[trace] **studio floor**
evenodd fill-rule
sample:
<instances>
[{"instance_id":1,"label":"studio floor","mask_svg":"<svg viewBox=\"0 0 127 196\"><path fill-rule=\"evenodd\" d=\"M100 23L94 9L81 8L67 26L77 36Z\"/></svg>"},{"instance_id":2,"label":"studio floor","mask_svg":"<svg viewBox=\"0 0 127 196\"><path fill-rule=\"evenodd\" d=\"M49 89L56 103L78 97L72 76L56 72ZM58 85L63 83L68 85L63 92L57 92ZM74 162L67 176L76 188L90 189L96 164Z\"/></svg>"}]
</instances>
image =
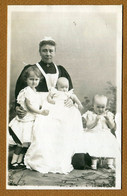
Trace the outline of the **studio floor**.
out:
<instances>
[{"instance_id":1,"label":"studio floor","mask_svg":"<svg viewBox=\"0 0 127 196\"><path fill-rule=\"evenodd\" d=\"M27 169L21 170L22 169L16 170L9 170L8 175L8 185L11 186L48 186L65 187L63 188L70 187L95 187L115 187L115 172L112 171L108 169L102 168L100 168L96 171L90 169L86 170L74 170L70 173L66 175L62 174L56 174L50 173L46 174L42 174L36 171L32 171Z\"/></svg>"},{"instance_id":2,"label":"studio floor","mask_svg":"<svg viewBox=\"0 0 127 196\"><path fill-rule=\"evenodd\" d=\"M8 186L11 188L18 186L20 188L22 188L22 186L34 186L32 187L41 186L42 188L47 187L64 187L62 188L75 187L81 188L94 187L111 188L115 187L116 172L111 170L112 169L106 169L105 165L100 166L97 170L86 169L78 170L74 169L73 171L66 175L62 174L56 174L50 173L46 174L42 174L36 171L34 171L27 169L18 169L14 170L10 169L8 171ZM14 148L10 146L9 151L9 162L10 162Z\"/></svg>"}]
</instances>

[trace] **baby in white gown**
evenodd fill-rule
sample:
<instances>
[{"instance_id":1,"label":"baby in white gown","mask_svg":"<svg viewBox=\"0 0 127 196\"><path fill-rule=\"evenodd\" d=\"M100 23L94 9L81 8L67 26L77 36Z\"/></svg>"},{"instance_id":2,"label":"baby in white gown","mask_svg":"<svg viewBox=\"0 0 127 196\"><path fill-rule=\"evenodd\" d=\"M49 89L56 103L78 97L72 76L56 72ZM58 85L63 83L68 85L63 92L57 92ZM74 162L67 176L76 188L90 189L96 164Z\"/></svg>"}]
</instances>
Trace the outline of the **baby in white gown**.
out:
<instances>
[{"instance_id":1,"label":"baby in white gown","mask_svg":"<svg viewBox=\"0 0 127 196\"><path fill-rule=\"evenodd\" d=\"M69 91L68 88L69 90L69 80L68 82L67 78L61 77L57 80L56 88L51 88L51 89L47 98L49 103L55 104L56 103L55 99L57 99L59 97L63 97L63 100L65 100L69 98L70 98L74 101L73 102L77 104L79 110L82 110L83 108L83 107L80 101L77 96L73 93L73 89Z\"/></svg>"},{"instance_id":2,"label":"baby in white gown","mask_svg":"<svg viewBox=\"0 0 127 196\"><path fill-rule=\"evenodd\" d=\"M61 77L57 80L56 88L52 87L50 90L48 95L47 98L48 103L50 103L48 109L50 108L50 114L55 118L61 119L60 118L62 119L62 122L67 116L64 115L64 111L62 110L66 110L65 109L69 111L70 111L70 108L66 107L65 106L64 102L68 100L66 99L71 99L77 108L82 112L83 108L83 107L80 101L76 95L74 93L72 88L69 92L68 88L69 90L69 80L68 82L67 78ZM54 106L52 105L50 104L54 104Z\"/></svg>"}]
</instances>

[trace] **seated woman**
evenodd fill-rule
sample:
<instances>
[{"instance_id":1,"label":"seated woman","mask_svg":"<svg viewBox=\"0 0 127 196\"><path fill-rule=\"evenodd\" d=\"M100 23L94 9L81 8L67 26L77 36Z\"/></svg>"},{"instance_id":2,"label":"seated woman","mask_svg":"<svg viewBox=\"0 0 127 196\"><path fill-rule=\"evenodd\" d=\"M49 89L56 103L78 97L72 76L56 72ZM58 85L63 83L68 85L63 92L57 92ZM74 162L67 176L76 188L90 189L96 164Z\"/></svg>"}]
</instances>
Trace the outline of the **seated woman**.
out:
<instances>
[{"instance_id":1,"label":"seated woman","mask_svg":"<svg viewBox=\"0 0 127 196\"><path fill-rule=\"evenodd\" d=\"M73 88L73 87L70 75L68 73L64 67L60 65L55 65L55 62L54 64L53 59L56 53L56 44L54 40L50 37L45 37L44 39L40 41L39 46L39 51L41 58L40 63L39 61L36 65L39 69L41 72L43 79L43 83L42 80L36 88L37 93L38 92L48 92L51 87L55 87L56 85L56 83L59 77L64 77L68 79L69 83L69 90ZM24 74L26 71L31 65L26 65L22 71L17 81L15 91L15 96L16 110L17 116L21 119L22 119L26 116L27 116L28 111L24 108L17 102L17 97L20 91L27 87L27 84L25 80L24 82ZM68 107L70 107L73 105L73 101L71 99L67 99L69 100L65 101L65 105ZM13 130L11 130L11 132L14 136L13 140L14 138L15 142L17 139L13 133ZM24 153L26 150L25 148Z\"/></svg>"}]
</instances>

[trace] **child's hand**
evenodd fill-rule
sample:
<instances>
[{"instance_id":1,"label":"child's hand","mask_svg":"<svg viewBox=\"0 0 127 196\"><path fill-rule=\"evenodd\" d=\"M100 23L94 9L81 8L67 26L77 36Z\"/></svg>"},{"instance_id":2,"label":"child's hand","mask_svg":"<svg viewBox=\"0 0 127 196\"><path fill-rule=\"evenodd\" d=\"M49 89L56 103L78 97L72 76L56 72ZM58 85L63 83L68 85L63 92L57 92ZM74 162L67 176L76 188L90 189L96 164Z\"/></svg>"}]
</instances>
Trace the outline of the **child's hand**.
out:
<instances>
[{"instance_id":1,"label":"child's hand","mask_svg":"<svg viewBox=\"0 0 127 196\"><path fill-rule=\"evenodd\" d=\"M97 115L96 120L98 123L99 119L101 119L101 116L99 115Z\"/></svg>"},{"instance_id":2,"label":"child's hand","mask_svg":"<svg viewBox=\"0 0 127 196\"><path fill-rule=\"evenodd\" d=\"M55 104L55 102L53 98L53 96L52 98L49 94L47 98L48 103L53 104Z\"/></svg>"},{"instance_id":3,"label":"child's hand","mask_svg":"<svg viewBox=\"0 0 127 196\"><path fill-rule=\"evenodd\" d=\"M110 121L111 117L109 113L107 111L104 116L104 118L108 121Z\"/></svg>"},{"instance_id":4,"label":"child's hand","mask_svg":"<svg viewBox=\"0 0 127 196\"><path fill-rule=\"evenodd\" d=\"M42 113L40 114L47 116L49 114L49 110L42 110Z\"/></svg>"},{"instance_id":5,"label":"child's hand","mask_svg":"<svg viewBox=\"0 0 127 196\"><path fill-rule=\"evenodd\" d=\"M108 121L109 121L109 117L108 116L104 116L104 118Z\"/></svg>"},{"instance_id":6,"label":"child's hand","mask_svg":"<svg viewBox=\"0 0 127 196\"><path fill-rule=\"evenodd\" d=\"M114 129L116 125L114 120L113 117L111 117L110 113L105 113L107 114L103 117L106 119L106 123L110 129Z\"/></svg>"}]
</instances>

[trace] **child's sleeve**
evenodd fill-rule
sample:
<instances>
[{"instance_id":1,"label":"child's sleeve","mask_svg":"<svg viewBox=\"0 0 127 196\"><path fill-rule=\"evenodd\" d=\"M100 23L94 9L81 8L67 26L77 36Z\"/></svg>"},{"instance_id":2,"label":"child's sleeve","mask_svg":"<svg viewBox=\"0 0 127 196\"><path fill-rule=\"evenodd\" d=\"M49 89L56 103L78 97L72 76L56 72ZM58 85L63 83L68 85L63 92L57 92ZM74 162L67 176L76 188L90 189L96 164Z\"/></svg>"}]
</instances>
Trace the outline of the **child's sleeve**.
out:
<instances>
[{"instance_id":1,"label":"child's sleeve","mask_svg":"<svg viewBox=\"0 0 127 196\"><path fill-rule=\"evenodd\" d=\"M37 105L37 101L33 91L30 87L27 87L25 90L25 99L27 99L31 105L37 106L35 105Z\"/></svg>"},{"instance_id":2,"label":"child's sleeve","mask_svg":"<svg viewBox=\"0 0 127 196\"><path fill-rule=\"evenodd\" d=\"M74 90L72 89L68 91L68 96L71 97L72 96L73 98Z\"/></svg>"},{"instance_id":3,"label":"child's sleeve","mask_svg":"<svg viewBox=\"0 0 127 196\"><path fill-rule=\"evenodd\" d=\"M24 106L25 96L25 92L23 88L19 93L17 97L17 103L21 105L23 107Z\"/></svg>"},{"instance_id":4,"label":"child's sleeve","mask_svg":"<svg viewBox=\"0 0 127 196\"><path fill-rule=\"evenodd\" d=\"M85 112L82 116L83 129L84 128L86 128L86 123L87 125L89 111Z\"/></svg>"},{"instance_id":5,"label":"child's sleeve","mask_svg":"<svg viewBox=\"0 0 127 196\"><path fill-rule=\"evenodd\" d=\"M88 119L88 117L89 111L85 112L82 116L82 117L86 122Z\"/></svg>"},{"instance_id":6,"label":"child's sleeve","mask_svg":"<svg viewBox=\"0 0 127 196\"><path fill-rule=\"evenodd\" d=\"M90 121L88 122L93 122L96 118L96 117L95 113L94 115L92 111L87 111L87 112L82 115L82 116L85 120L86 122Z\"/></svg>"},{"instance_id":7,"label":"child's sleeve","mask_svg":"<svg viewBox=\"0 0 127 196\"><path fill-rule=\"evenodd\" d=\"M25 81L24 80L23 75L25 70L29 67L30 67L30 65L26 65L22 71L20 75L17 80L15 90L15 106L19 105L18 104L17 101L17 98L21 90L25 88L27 85Z\"/></svg>"}]
</instances>

